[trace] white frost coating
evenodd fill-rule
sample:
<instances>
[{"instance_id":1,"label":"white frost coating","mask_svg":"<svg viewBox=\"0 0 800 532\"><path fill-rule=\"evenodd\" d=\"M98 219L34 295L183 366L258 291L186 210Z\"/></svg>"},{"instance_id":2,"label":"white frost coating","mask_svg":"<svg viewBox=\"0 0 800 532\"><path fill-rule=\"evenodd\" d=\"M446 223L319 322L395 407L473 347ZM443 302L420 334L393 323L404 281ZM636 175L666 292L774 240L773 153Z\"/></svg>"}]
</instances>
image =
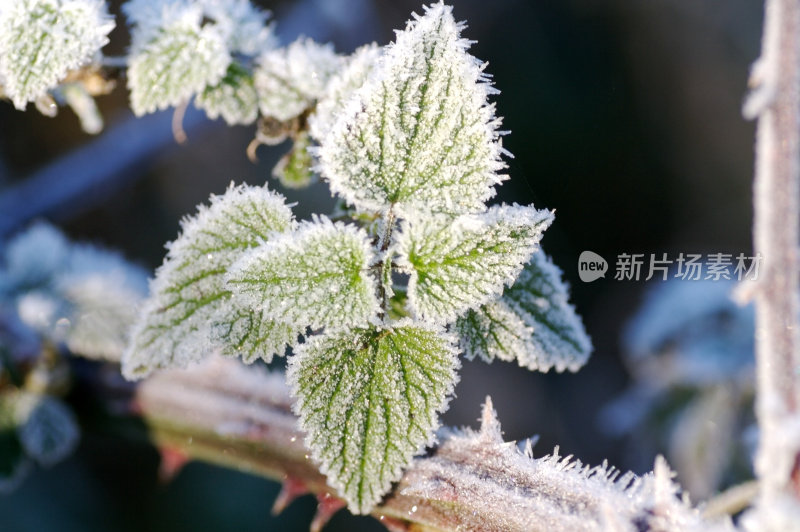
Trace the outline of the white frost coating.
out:
<instances>
[{"instance_id":1,"label":"white frost coating","mask_svg":"<svg viewBox=\"0 0 800 532\"><path fill-rule=\"evenodd\" d=\"M215 27L221 34L231 52L253 57L277 46L278 41L272 30L272 26L266 25L271 13L257 8L248 0L200 0L200 4L204 10L204 15L213 21Z\"/></svg>"},{"instance_id":2,"label":"white frost coating","mask_svg":"<svg viewBox=\"0 0 800 532\"><path fill-rule=\"evenodd\" d=\"M306 222L295 232L283 235L246 253L232 267L226 280L230 288L251 307L263 310L266 316L277 321L316 328L328 327L332 328L364 326L376 317L379 306L374 278L368 272L374 256L366 232L353 226L332 222L325 217L315 222Z\"/></svg>"},{"instance_id":3,"label":"white frost coating","mask_svg":"<svg viewBox=\"0 0 800 532\"><path fill-rule=\"evenodd\" d=\"M151 293L131 334L132 340L123 357L122 373L129 379L140 378L159 368L174 366L182 367L200 360L219 347L227 355L241 354L246 361L252 361L259 357L269 361L274 354L283 354L286 344L292 344L303 329L295 325L278 324L264 319L260 312L249 308L234 298L224 285L223 278L229 266L248 249L270 238L273 233L291 230L295 224L292 214L283 197L265 188L242 186L229 188L223 196L213 196L209 207L200 206L196 216L182 220L182 234L168 248L168 254L150 286Z\"/></svg>"},{"instance_id":4,"label":"white frost coating","mask_svg":"<svg viewBox=\"0 0 800 532\"><path fill-rule=\"evenodd\" d=\"M108 41L107 35L115 26L113 19L108 15L104 0L4 0L0 16L0 75L5 93L10 97L17 109L24 110L27 103L44 96L71 70L79 67L90 61Z\"/></svg>"},{"instance_id":5,"label":"white frost coating","mask_svg":"<svg viewBox=\"0 0 800 532\"><path fill-rule=\"evenodd\" d=\"M34 394L22 394L16 406L16 414L18 419L17 434L20 442L26 454L42 466L49 467L59 462L71 453L77 445L79 438L79 430L73 414L62 402L52 397Z\"/></svg>"},{"instance_id":6,"label":"white frost coating","mask_svg":"<svg viewBox=\"0 0 800 532\"><path fill-rule=\"evenodd\" d=\"M469 309L491 301L502 294L504 285L511 285L536 249L544 231L553 221L552 211L514 205L494 207L482 215L464 215L455 219L444 216L415 217L402 223L402 231L395 243L398 256L397 265L410 273L408 293L411 310L420 318L448 324Z\"/></svg>"},{"instance_id":7,"label":"white frost coating","mask_svg":"<svg viewBox=\"0 0 800 532\"><path fill-rule=\"evenodd\" d=\"M255 120L253 113L253 89L250 71L232 60L233 54L253 57L274 47L276 42L271 27L265 24L269 14L256 8L247 0L132 0L123 7L132 25L132 44L129 59L129 84L132 110L139 115L177 105L207 89L209 94L202 96L198 106L204 108L213 119L221 115L230 123L250 123ZM245 74L246 83L238 75L241 70Z\"/></svg>"},{"instance_id":8,"label":"white frost coating","mask_svg":"<svg viewBox=\"0 0 800 532\"><path fill-rule=\"evenodd\" d=\"M255 89L252 75L236 63L231 63L225 76L218 84L208 87L198 95L195 101L196 107L205 110L209 118L213 120L221 116L228 125L249 125L257 120L258 112L258 96Z\"/></svg>"},{"instance_id":9,"label":"white frost coating","mask_svg":"<svg viewBox=\"0 0 800 532\"><path fill-rule=\"evenodd\" d=\"M249 0L130 0L123 5L122 9L132 26L132 52L136 53L161 30L183 18L194 18L199 14L201 18L206 17L204 27L213 28L225 42L230 52L251 56L259 54L276 46L277 42L271 27L266 24L270 12L263 11L253 6Z\"/></svg>"},{"instance_id":10,"label":"white frost coating","mask_svg":"<svg viewBox=\"0 0 800 532\"><path fill-rule=\"evenodd\" d=\"M55 227L40 223L12 239L6 254L6 269L0 273L4 286L0 288L11 299L16 299L17 314L23 322L54 343L66 342L67 347L76 355L118 361L127 340L127 330L135 319L138 306L147 292L146 273L142 269L131 265L118 254L86 244L70 244Z\"/></svg>"},{"instance_id":11,"label":"white frost coating","mask_svg":"<svg viewBox=\"0 0 800 532\"><path fill-rule=\"evenodd\" d=\"M261 56L254 74L255 86L258 93L261 113L265 116L274 118L280 121L286 121L298 116L308 109L325 94L326 86L332 75L342 67L342 58L336 55L331 44L321 45L310 39L298 39L287 47L273 50Z\"/></svg>"},{"instance_id":12,"label":"white frost coating","mask_svg":"<svg viewBox=\"0 0 800 532\"><path fill-rule=\"evenodd\" d=\"M405 319L386 329L353 330L313 337L297 348L297 354L290 359L287 377L293 393L299 399L294 408L307 435L305 443L330 483L348 503L349 509L355 513L367 513L383 496L411 462L412 456L434 441L433 431L439 424L437 413L445 410L457 378L458 360L453 338L439 328Z\"/></svg>"},{"instance_id":13,"label":"white frost coating","mask_svg":"<svg viewBox=\"0 0 800 532\"><path fill-rule=\"evenodd\" d=\"M501 300L496 300L483 305L478 309L469 311L457 320L455 329L459 336L459 346L468 361L478 357L489 363L496 358L505 361L522 360L534 349L532 342L533 328L527 325L523 319L511 309Z\"/></svg>"},{"instance_id":14,"label":"white frost coating","mask_svg":"<svg viewBox=\"0 0 800 532\"><path fill-rule=\"evenodd\" d=\"M201 26L202 12L198 9L186 10L183 16L173 23L160 29L155 36L129 57L128 86L131 92L131 108L137 116L178 105L187 100L196 93L221 81L231 61L231 57L221 34L213 26Z\"/></svg>"},{"instance_id":15,"label":"white frost coating","mask_svg":"<svg viewBox=\"0 0 800 532\"><path fill-rule=\"evenodd\" d=\"M446 431L433 456L417 459L397 488L399 496L410 499L419 498L421 507L442 505L452 509L453 520L447 523L452 530L459 525L465 529L510 532L549 532L559 530L574 532L718 532L734 530L730 523L703 520L698 512L677 496L678 488L672 481L672 475L663 458L657 458L654 472L638 478L630 473L623 474L606 464L591 467L569 457L560 457L557 447L553 454L536 459L519 451L513 442L504 442L491 402L487 399L482 418L481 430Z\"/></svg>"},{"instance_id":16,"label":"white frost coating","mask_svg":"<svg viewBox=\"0 0 800 532\"><path fill-rule=\"evenodd\" d=\"M526 368L545 372L553 367L559 372L567 370L575 372L587 362L593 346L581 320L570 303L568 287L562 280L562 272L542 251L534 254L529 264L524 267L517 280L503 295L500 301L521 318L533 332L529 339L531 348L522 356L517 358L519 365Z\"/></svg>"},{"instance_id":17,"label":"white frost coating","mask_svg":"<svg viewBox=\"0 0 800 532\"><path fill-rule=\"evenodd\" d=\"M309 119L309 131L312 137L319 142L322 142L348 101L365 82L372 71L383 50L373 43L359 48L347 59L346 66L333 76L328 84L324 95L320 100L314 112Z\"/></svg>"},{"instance_id":18,"label":"white frost coating","mask_svg":"<svg viewBox=\"0 0 800 532\"><path fill-rule=\"evenodd\" d=\"M398 213L405 214L409 211L440 212L455 214L483 211L485 201L494 195L493 187L507 177L497 173L506 167L500 157L504 153L497 129L500 122L487 98L495 92L483 71L484 65L466 52L470 42L459 37L464 25L455 22L450 5L436 4L425 8L424 16L415 15L405 30L397 32L396 42L387 48L368 80L349 103L321 144L319 152L321 174L329 181L332 191L360 209L383 211L394 205Z\"/></svg>"},{"instance_id":19,"label":"white frost coating","mask_svg":"<svg viewBox=\"0 0 800 532\"><path fill-rule=\"evenodd\" d=\"M105 275L90 275L82 278L78 277L68 282L61 283L60 289L66 300L72 304L71 319L67 320L66 344L70 351L88 358L119 361L128 341L128 330L137 319L139 307L146 292L128 287L127 278L122 275L110 272Z\"/></svg>"}]
</instances>

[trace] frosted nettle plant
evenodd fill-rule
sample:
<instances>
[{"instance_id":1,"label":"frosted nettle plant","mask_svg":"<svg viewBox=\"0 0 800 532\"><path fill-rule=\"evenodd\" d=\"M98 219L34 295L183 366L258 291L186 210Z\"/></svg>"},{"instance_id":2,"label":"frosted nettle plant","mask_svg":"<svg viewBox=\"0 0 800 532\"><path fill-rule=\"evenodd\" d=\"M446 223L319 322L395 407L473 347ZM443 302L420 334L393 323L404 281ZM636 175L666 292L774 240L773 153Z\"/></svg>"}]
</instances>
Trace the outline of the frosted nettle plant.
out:
<instances>
[{"instance_id":1,"label":"frosted nettle plant","mask_svg":"<svg viewBox=\"0 0 800 532\"><path fill-rule=\"evenodd\" d=\"M5 0L0 3L0 80L4 92L12 101L17 109L24 110L28 102L36 102L39 107L49 107L53 99L48 96L48 91L55 88L69 71L90 63L108 41L107 35L115 26L113 19L109 17L103 0Z\"/></svg>"},{"instance_id":2,"label":"frosted nettle plant","mask_svg":"<svg viewBox=\"0 0 800 532\"><path fill-rule=\"evenodd\" d=\"M292 348L287 374L309 450L332 485L354 513L365 513L378 503L414 456L434 441L434 432L456 382L459 352L489 360L495 357L533 369L577 370L587 359L592 345L568 300L560 273L538 247L543 233L553 220L553 212L528 206L486 204L505 177L498 119L487 97L495 93L481 63L471 55L450 7L440 3L425 8L387 48L365 47L346 60L309 41L299 41L285 50L265 52L255 68L254 87L269 87L270 99L258 98L262 116L284 121L298 119L294 126L304 134L306 165L288 160L287 167L306 169L310 163L348 206L335 220L320 216L298 223L282 196L264 187L233 186L183 222L181 235L169 247L123 357L123 372L127 378L140 379L160 368L185 366L215 352L266 362ZM229 61L220 54L220 64L199 74L187 93L162 99L141 98L140 111L166 105L223 79ZM160 25L136 43L144 53L152 46L183 47ZM174 19L181 36L202 35L211 30L197 25L198 15ZM293 78L278 78L290 66Z\"/></svg>"}]
</instances>

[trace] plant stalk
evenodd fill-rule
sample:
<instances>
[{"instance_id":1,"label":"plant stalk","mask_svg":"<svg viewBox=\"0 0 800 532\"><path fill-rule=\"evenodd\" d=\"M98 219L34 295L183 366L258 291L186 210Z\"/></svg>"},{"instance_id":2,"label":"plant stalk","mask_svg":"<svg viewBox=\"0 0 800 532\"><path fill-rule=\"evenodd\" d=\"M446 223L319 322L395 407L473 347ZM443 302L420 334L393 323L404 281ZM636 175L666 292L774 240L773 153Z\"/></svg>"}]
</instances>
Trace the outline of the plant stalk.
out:
<instances>
[{"instance_id":1,"label":"plant stalk","mask_svg":"<svg viewBox=\"0 0 800 532\"><path fill-rule=\"evenodd\" d=\"M788 495L800 503L800 418L797 413L800 402L800 337L798 333L798 275L798 253L800 213L798 206L800 159L800 0L766 0L762 55L753 68L751 84L755 86L744 109L745 115L757 119L756 163L754 186L754 248L757 256L764 257L755 292L756 316L757 414L760 430L759 446L756 459L756 471L761 483L761 501L766 502L779 495Z\"/></svg>"}]
</instances>

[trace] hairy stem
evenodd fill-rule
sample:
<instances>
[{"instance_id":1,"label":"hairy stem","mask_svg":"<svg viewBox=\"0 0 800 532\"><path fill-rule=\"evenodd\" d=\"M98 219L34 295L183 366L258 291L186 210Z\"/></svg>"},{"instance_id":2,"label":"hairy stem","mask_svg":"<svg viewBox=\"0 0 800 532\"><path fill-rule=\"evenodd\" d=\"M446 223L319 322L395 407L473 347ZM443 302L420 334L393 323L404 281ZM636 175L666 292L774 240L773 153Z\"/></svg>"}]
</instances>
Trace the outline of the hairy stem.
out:
<instances>
[{"instance_id":1,"label":"hairy stem","mask_svg":"<svg viewBox=\"0 0 800 532\"><path fill-rule=\"evenodd\" d=\"M757 118L756 168L754 186L754 245L756 253L763 258L756 295L757 414L761 431L756 466L761 483L761 501L768 501L780 494L789 494L800 500L797 469L800 444L798 437L798 406L800 402L798 371L800 367L798 325L798 224L800 220L798 207L800 150L800 0L766 0L762 56L754 66L752 81L756 86L745 107L745 114Z\"/></svg>"}]
</instances>

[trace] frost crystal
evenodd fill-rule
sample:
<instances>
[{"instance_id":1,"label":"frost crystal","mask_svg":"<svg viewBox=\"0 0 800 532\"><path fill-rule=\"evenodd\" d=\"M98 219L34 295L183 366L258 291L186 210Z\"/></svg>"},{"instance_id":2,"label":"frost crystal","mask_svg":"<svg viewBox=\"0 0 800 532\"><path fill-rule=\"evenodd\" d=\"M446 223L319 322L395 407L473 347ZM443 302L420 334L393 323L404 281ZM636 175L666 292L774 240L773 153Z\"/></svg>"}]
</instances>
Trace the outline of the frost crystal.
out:
<instances>
[{"instance_id":1,"label":"frost crystal","mask_svg":"<svg viewBox=\"0 0 800 532\"><path fill-rule=\"evenodd\" d=\"M221 116L228 125L247 125L255 122L258 115L258 97L254 85L252 75L237 63L231 63L225 76L217 85L207 87L204 91L197 96L195 104L198 108L205 110L209 118L215 119Z\"/></svg>"},{"instance_id":2,"label":"frost crystal","mask_svg":"<svg viewBox=\"0 0 800 532\"><path fill-rule=\"evenodd\" d=\"M282 121L287 121L298 116L313 106L314 102L323 96L329 79L341 67L342 59L337 56L330 45L321 45L310 39L301 39L291 43L288 47L272 50L261 57L255 72L255 84L259 97L259 105L263 115Z\"/></svg>"},{"instance_id":3,"label":"frost crystal","mask_svg":"<svg viewBox=\"0 0 800 532\"><path fill-rule=\"evenodd\" d=\"M28 101L34 101L44 96L71 70L79 67L90 61L108 41L107 35L114 27L113 19L107 14L103 0L5 0L0 8L0 77L3 81L3 88L17 109L24 110Z\"/></svg>"},{"instance_id":4,"label":"frost crystal","mask_svg":"<svg viewBox=\"0 0 800 532\"><path fill-rule=\"evenodd\" d=\"M409 301L414 312L421 318L450 323L467 310L487 302L500 295L504 285L511 285L536 249L543 232L553 221L553 212L515 205L494 207L482 215L467 215L454 219L442 216L417 219L404 223L402 233L397 240L398 266L408 269L411 275L408 287Z\"/></svg>"},{"instance_id":5,"label":"frost crystal","mask_svg":"<svg viewBox=\"0 0 800 532\"><path fill-rule=\"evenodd\" d=\"M372 250L364 230L322 218L318 222L305 224L296 232L283 235L246 253L231 269L227 284L252 307L263 309L268 317L281 322L302 324L313 328L363 326L377 314L378 304L374 279L367 273L372 260Z\"/></svg>"},{"instance_id":6,"label":"frost crystal","mask_svg":"<svg viewBox=\"0 0 800 532\"><path fill-rule=\"evenodd\" d=\"M322 142L348 101L365 82L372 71L383 50L374 43L359 48L347 60L346 66L333 76L328 84L324 97L321 98L309 120L310 132L312 137L317 141Z\"/></svg>"},{"instance_id":7,"label":"frost crystal","mask_svg":"<svg viewBox=\"0 0 800 532\"><path fill-rule=\"evenodd\" d=\"M123 373L128 378L140 378L159 368L184 365L204 358L217 344L224 343L224 355L243 353L245 360L251 361L258 357L269 361L275 353L282 354L286 344L292 344L301 330L295 325L276 324L263 318L260 312L236 305L223 281L227 268L248 249L271 237L274 232L289 231L294 225L292 214L283 197L264 188L241 186L229 188L223 196L213 197L210 207L201 206L197 216L183 220L181 236L170 245L168 254L151 285L151 294L132 333L132 340L123 358ZM213 327L216 338L208 331Z\"/></svg>"},{"instance_id":8,"label":"frost crystal","mask_svg":"<svg viewBox=\"0 0 800 532\"><path fill-rule=\"evenodd\" d=\"M353 513L366 513L376 504L400 476L414 454L433 441L432 432L438 424L437 413L444 410L455 382L458 359L451 338L434 327L405 320L388 329L353 330L314 337L297 348L297 354L290 359L288 378L294 394L298 399L295 409L300 416L301 427L307 432L306 444L330 483L348 503Z\"/></svg>"},{"instance_id":9,"label":"frost crystal","mask_svg":"<svg viewBox=\"0 0 800 532\"><path fill-rule=\"evenodd\" d=\"M454 22L451 6L436 4L426 8L425 15L410 22L405 31L398 32L395 44L388 47L366 83L349 103L321 145L320 154L322 175L329 180L332 190L357 207L382 211L397 204L400 211L414 210L453 213L478 212L484 210L484 202L494 194L493 186L505 178L496 173L506 167L499 157L503 152L496 128L500 124L486 98L494 91L488 83L481 63L466 52L470 42L460 38L461 25Z\"/></svg>"},{"instance_id":10,"label":"frost crystal","mask_svg":"<svg viewBox=\"0 0 800 532\"><path fill-rule=\"evenodd\" d=\"M535 253L530 263L526 265L514 285L496 300L469 312L457 321L456 329L460 336L460 346L469 360L478 356L489 362L495 357L507 361L516 359L520 366L533 370L546 371L553 367L560 372L565 370L576 371L586 362L591 350L591 342L580 319L568 301L568 288L561 279L561 272L542 251Z\"/></svg>"},{"instance_id":11,"label":"frost crystal","mask_svg":"<svg viewBox=\"0 0 800 532\"><path fill-rule=\"evenodd\" d=\"M443 528L471 530L530 532L570 531L575 532L734 532L730 520L717 521L703 518L699 512L678 496L679 488L672 480L672 474L663 457L656 458L654 471L640 477L619 471L607 465L590 466L572 458L560 456L557 447L551 455L533 459L533 449L528 445L523 453L511 442L504 442L491 403L487 398L480 431L444 429L440 437L443 441L430 456L417 459L396 488L397 498L402 498L409 504L418 499L422 508L441 508L447 519Z\"/></svg>"}]
</instances>

